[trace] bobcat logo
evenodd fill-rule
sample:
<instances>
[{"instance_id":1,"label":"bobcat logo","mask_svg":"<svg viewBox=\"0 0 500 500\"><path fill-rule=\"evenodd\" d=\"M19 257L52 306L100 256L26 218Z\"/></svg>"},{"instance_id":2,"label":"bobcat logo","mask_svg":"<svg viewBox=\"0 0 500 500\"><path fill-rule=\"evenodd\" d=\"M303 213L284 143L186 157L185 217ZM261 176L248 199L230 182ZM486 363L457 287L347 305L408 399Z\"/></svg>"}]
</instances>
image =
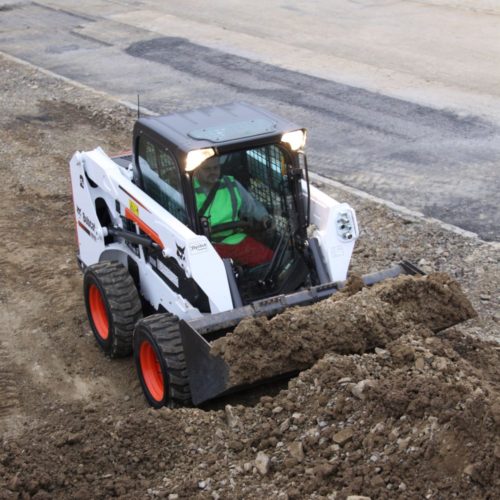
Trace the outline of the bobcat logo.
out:
<instances>
[{"instance_id":1,"label":"bobcat logo","mask_svg":"<svg viewBox=\"0 0 500 500\"><path fill-rule=\"evenodd\" d=\"M185 260L185 246L183 247L179 246L176 242L177 253L177 257L182 260Z\"/></svg>"}]
</instances>

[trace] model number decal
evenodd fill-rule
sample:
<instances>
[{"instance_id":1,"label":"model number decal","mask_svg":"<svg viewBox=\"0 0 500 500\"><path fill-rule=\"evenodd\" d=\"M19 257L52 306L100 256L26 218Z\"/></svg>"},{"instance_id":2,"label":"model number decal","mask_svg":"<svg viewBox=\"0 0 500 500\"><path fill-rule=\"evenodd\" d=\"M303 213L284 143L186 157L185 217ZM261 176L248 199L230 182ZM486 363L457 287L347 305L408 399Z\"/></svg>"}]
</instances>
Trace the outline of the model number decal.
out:
<instances>
[{"instance_id":1,"label":"model number decal","mask_svg":"<svg viewBox=\"0 0 500 500\"><path fill-rule=\"evenodd\" d=\"M98 238L96 232L96 224L83 212L81 208L77 206L76 208L77 216L80 220L79 219L78 224L95 242Z\"/></svg>"},{"instance_id":2,"label":"model number decal","mask_svg":"<svg viewBox=\"0 0 500 500\"><path fill-rule=\"evenodd\" d=\"M194 255L202 253L208 250L208 243L205 241L198 241L190 244L190 251L191 255Z\"/></svg>"}]
</instances>

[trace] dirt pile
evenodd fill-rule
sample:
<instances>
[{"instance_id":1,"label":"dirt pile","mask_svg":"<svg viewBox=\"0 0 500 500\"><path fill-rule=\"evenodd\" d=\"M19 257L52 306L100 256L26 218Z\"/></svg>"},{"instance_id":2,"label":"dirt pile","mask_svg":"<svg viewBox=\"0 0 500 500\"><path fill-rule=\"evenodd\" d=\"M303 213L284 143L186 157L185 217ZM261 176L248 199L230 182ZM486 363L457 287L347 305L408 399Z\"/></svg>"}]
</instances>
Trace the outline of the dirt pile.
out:
<instances>
[{"instance_id":1,"label":"dirt pile","mask_svg":"<svg viewBox=\"0 0 500 500\"><path fill-rule=\"evenodd\" d=\"M398 338L417 324L436 332L476 316L475 311L455 280L442 273L437 273L422 277L403 276L354 293L349 286L345 293L339 293L324 301L306 307L290 309L270 320L264 317L247 319L241 322L232 333L214 342L211 352L224 358L230 369L230 382L235 385L251 382L278 374L309 367L326 353L353 354L362 354L378 347L383 348L390 341Z\"/></svg>"},{"instance_id":2,"label":"dirt pile","mask_svg":"<svg viewBox=\"0 0 500 500\"><path fill-rule=\"evenodd\" d=\"M500 353L497 346L467 338L453 330L437 335L425 327L415 327L372 354L354 355L329 354L290 383L288 388L275 397L264 396L255 407L226 406L224 411L206 411L195 409L125 412L103 401L84 406L77 404L51 408L52 418L43 425L5 443L0 458L1 498L27 497L42 498L166 497L171 498L306 498L314 493L319 498L342 499L355 494L378 498L496 498L500 493L500 394L498 384Z\"/></svg>"}]
</instances>

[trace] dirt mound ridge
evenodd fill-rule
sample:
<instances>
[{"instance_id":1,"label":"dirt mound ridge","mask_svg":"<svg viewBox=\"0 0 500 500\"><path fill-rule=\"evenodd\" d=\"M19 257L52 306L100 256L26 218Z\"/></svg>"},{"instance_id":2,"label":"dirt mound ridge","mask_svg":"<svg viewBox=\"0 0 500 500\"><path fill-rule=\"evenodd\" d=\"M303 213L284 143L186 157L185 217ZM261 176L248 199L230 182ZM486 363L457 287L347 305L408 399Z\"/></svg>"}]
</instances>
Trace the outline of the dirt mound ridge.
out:
<instances>
[{"instance_id":1,"label":"dirt mound ridge","mask_svg":"<svg viewBox=\"0 0 500 500\"><path fill-rule=\"evenodd\" d=\"M476 316L474 309L461 290L457 282L444 273L435 273L424 277L402 276L352 294L351 288L326 300L310 306L290 309L271 319L264 317L244 319L229 335L214 342L212 349L213 355L221 355L230 367L230 382L235 385L247 383L278 374L309 367L327 353L360 354L382 347L406 333L411 326L418 325L436 332Z\"/></svg>"}]
</instances>

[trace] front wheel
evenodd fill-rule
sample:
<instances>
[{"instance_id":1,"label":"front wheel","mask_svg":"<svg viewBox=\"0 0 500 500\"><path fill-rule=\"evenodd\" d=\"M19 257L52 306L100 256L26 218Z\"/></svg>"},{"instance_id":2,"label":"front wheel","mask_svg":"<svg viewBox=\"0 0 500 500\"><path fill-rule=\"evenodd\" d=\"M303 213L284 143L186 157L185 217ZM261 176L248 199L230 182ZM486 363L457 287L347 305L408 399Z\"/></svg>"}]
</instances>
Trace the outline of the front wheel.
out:
<instances>
[{"instance_id":1,"label":"front wheel","mask_svg":"<svg viewBox=\"0 0 500 500\"><path fill-rule=\"evenodd\" d=\"M128 356L132 350L132 338L135 325L142 316L142 307L138 292L132 277L124 266L116 262L103 262L86 267L84 278L84 294L87 313L91 327L99 347L111 358Z\"/></svg>"},{"instance_id":2,"label":"front wheel","mask_svg":"<svg viewBox=\"0 0 500 500\"><path fill-rule=\"evenodd\" d=\"M164 406L189 405L191 397L189 387L189 383L179 327L179 319L169 314L156 314L144 319L138 323L134 332L133 350L135 363L140 382L145 396L149 404L155 408L159 408Z\"/></svg>"}]
</instances>

